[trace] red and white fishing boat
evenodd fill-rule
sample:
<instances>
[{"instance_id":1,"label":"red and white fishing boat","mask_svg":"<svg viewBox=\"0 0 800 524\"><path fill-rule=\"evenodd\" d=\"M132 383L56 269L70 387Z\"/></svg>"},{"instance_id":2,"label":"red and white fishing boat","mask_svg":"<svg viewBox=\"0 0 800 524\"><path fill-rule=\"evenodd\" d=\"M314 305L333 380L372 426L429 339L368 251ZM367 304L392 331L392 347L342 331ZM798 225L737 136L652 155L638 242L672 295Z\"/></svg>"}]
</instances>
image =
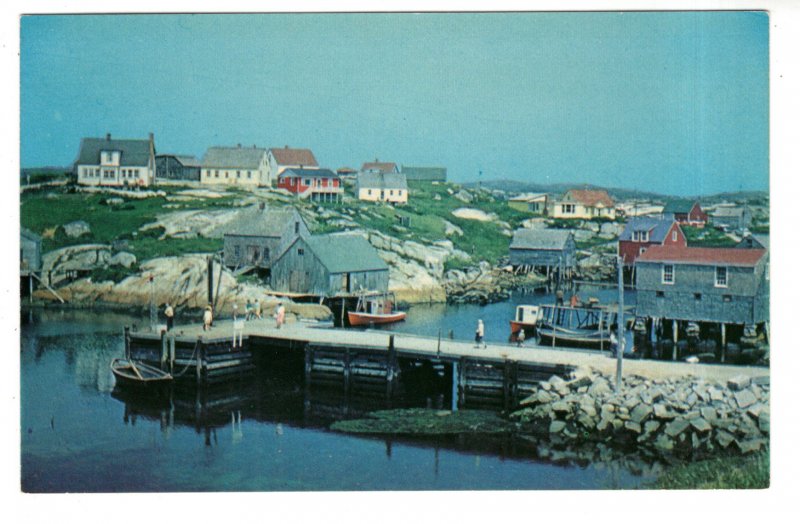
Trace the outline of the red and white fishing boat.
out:
<instances>
[{"instance_id":1,"label":"red and white fishing boat","mask_svg":"<svg viewBox=\"0 0 800 524\"><path fill-rule=\"evenodd\" d=\"M406 313L401 311L394 311L394 300L388 295L376 295L374 296L365 296L359 297L355 310L347 312L349 324L352 326L365 326L377 324L387 324L402 321L406 318Z\"/></svg>"},{"instance_id":2,"label":"red and white fishing boat","mask_svg":"<svg viewBox=\"0 0 800 524\"><path fill-rule=\"evenodd\" d=\"M530 338L534 335L539 313L539 307L530 305L521 305L516 308L515 318L510 321L511 330L510 341L517 342L520 331L524 330L526 338Z\"/></svg>"}]
</instances>

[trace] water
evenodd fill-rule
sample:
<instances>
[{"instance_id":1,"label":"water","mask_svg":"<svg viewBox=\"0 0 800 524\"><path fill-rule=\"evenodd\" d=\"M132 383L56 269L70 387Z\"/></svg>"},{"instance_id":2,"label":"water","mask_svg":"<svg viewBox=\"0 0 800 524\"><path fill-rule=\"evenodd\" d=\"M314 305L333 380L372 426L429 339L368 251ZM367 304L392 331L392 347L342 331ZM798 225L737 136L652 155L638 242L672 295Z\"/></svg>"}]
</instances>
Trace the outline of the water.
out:
<instances>
[{"instance_id":1,"label":"water","mask_svg":"<svg viewBox=\"0 0 800 524\"><path fill-rule=\"evenodd\" d=\"M507 343L510 335L510 322L515 316L516 306L521 305L529 305L554 304L555 294L541 290L528 292L513 292L509 300L485 305L472 304L452 305L441 304L413 305L409 307L406 321L390 325L384 328L396 331L437 337L440 329L442 338L447 338L452 329L454 339L473 340L478 319L483 319L485 328L485 341L497 343ZM575 285L575 291L583 301L591 297L598 298L601 304L618 303L618 291L615 286ZM636 302L636 295L634 290L625 290L624 295L625 306L634 306ZM565 301L569 300L572 291L566 291Z\"/></svg>"},{"instance_id":2,"label":"water","mask_svg":"<svg viewBox=\"0 0 800 524\"><path fill-rule=\"evenodd\" d=\"M21 341L21 412L22 488L28 492L81 492L369 490L552 489L596 489L636 487L653 478L655 471L635 458L625 457L609 462L592 461L519 438L462 435L438 438L359 437L328 431L329 422L344 416L354 416L371 407L358 399L340 400L318 391L309 396L296 381L263 374L224 390L177 391L167 400L148 400L115 391L109 361L122 355L122 327L138 320L123 315L44 311L24 314ZM446 325L460 326L449 310L445 312ZM502 317L514 304L494 305ZM419 321L420 332L430 333L431 326ZM472 311L468 305L455 311Z\"/></svg>"}]
</instances>

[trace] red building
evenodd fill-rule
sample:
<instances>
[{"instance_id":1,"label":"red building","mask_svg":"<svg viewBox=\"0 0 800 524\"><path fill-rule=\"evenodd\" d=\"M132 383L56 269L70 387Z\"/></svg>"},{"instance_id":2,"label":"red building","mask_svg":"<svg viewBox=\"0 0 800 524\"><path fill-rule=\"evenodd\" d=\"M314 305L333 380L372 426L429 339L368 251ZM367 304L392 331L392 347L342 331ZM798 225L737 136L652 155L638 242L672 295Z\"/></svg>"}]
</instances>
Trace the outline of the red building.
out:
<instances>
[{"instance_id":1,"label":"red building","mask_svg":"<svg viewBox=\"0 0 800 524\"><path fill-rule=\"evenodd\" d=\"M703 227L708 221L708 215L702 209L699 202L688 200L673 200L666 204L662 212L662 218L666 220L673 220L681 224L685 224L693 226Z\"/></svg>"},{"instance_id":2,"label":"red building","mask_svg":"<svg viewBox=\"0 0 800 524\"><path fill-rule=\"evenodd\" d=\"M623 265L630 267L634 264L635 260L651 246L656 245L673 245L687 247L686 237L677 222L670 220L661 220L649 217L635 217L628 221L623 232L619 237L618 248L618 254L623 258Z\"/></svg>"},{"instance_id":3,"label":"red building","mask_svg":"<svg viewBox=\"0 0 800 524\"><path fill-rule=\"evenodd\" d=\"M302 198L309 198L316 201L340 201L340 196L343 192L343 188L339 176L328 169L295 169L286 169L279 175L278 180L277 187L285 189L297 195Z\"/></svg>"}]
</instances>

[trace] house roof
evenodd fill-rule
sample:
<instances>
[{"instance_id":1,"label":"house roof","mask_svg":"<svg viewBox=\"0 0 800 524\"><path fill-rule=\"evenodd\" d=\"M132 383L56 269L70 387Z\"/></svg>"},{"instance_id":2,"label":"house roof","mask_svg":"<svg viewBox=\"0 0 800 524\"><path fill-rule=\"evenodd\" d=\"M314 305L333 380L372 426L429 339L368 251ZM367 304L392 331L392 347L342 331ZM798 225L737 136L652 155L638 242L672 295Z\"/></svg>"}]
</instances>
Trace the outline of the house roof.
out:
<instances>
[{"instance_id":1,"label":"house roof","mask_svg":"<svg viewBox=\"0 0 800 524\"><path fill-rule=\"evenodd\" d=\"M566 197L571 195L572 199L587 206L597 206L601 205L605 207L614 207L614 202L605 190L591 190L585 189L583 190L573 189L566 192L568 193L564 196Z\"/></svg>"},{"instance_id":2,"label":"house roof","mask_svg":"<svg viewBox=\"0 0 800 524\"><path fill-rule=\"evenodd\" d=\"M295 220L304 221L302 217L293 207L267 208L262 209L257 205L240 211L237 217L225 226L225 234L273 237L280 237L287 227L291 227Z\"/></svg>"},{"instance_id":3,"label":"house roof","mask_svg":"<svg viewBox=\"0 0 800 524\"><path fill-rule=\"evenodd\" d=\"M398 172L396 164L392 162L380 162L376 161L374 162L366 162L362 165L361 170L362 172L371 171L377 171L383 173L394 173Z\"/></svg>"},{"instance_id":4,"label":"house roof","mask_svg":"<svg viewBox=\"0 0 800 524\"><path fill-rule=\"evenodd\" d=\"M324 266L332 273L339 273L380 270L388 270L388 266L378 255L377 251L363 236L354 234L330 234L306 237L305 241Z\"/></svg>"},{"instance_id":5,"label":"house roof","mask_svg":"<svg viewBox=\"0 0 800 524\"><path fill-rule=\"evenodd\" d=\"M172 157L174 158L185 167L202 167L202 162L195 157L191 155L187 155L171 154L166 153L164 154L155 155L157 158L162 157Z\"/></svg>"},{"instance_id":6,"label":"house roof","mask_svg":"<svg viewBox=\"0 0 800 524\"><path fill-rule=\"evenodd\" d=\"M34 242L41 242L42 238L37 234L33 232L28 229L23 227L24 228L20 228L20 235Z\"/></svg>"},{"instance_id":7,"label":"house roof","mask_svg":"<svg viewBox=\"0 0 800 524\"><path fill-rule=\"evenodd\" d=\"M633 231L648 231L650 241L658 242L662 242L666 236L674 222L673 220L663 220L651 217L634 217L627 222L623 231L618 240L628 241L632 240Z\"/></svg>"},{"instance_id":8,"label":"house roof","mask_svg":"<svg viewBox=\"0 0 800 524\"><path fill-rule=\"evenodd\" d=\"M663 213L684 213L688 214L697 202L692 200L682 199L675 199L667 202L664 207Z\"/></svg>"},{"instance_id":9,"label":"house roof","mask_svg":"<svg viewBox=\"0 0 800 524\"><path fill-rule=\"evenodd\" d=\"M82 138L80 146L79 154L75 164L86 165L100 165L100 151L120 151L120 166L147 166L150 158L150 139L143 139Z\"/></svg>"},{"instance_id":10,"label":"house roof","mask_svg":"<svg viewBox=\"0 0 800 524\"><path fill-rule=\"evenodd\" d=\"M358 188L385 189L402 189L407 190L407 179L405 174L400 173L360 172L357 177Z\"/></svg>"},{"instance_id":11,"label":"house roof","mask_svg":"<svg viewBox=\"0 0 800 524\"><path fill-rule=\"evenodd\" d=\"M714 217L738 217L744 214L744 207L729 207L720 207L716 208L712 215Z\"/></svg>"},{"instance_id":12,"label":"house roof","mask_svg":"<svg viewBox=\"0 0 800 524\"><path fill-rule=\"evenodd\" d=\"M282 172L279 178L290 176L295 176L304 178L309 177L338 178L337 174L328 169L309 169L291 168Z\"/></svg>"},{"instance_id":13,"label":"house roof","mask_svg":"<svg viewBox=\"0 0 800 524\"><path fill-rule=\"evenodd\" d=\"M283 148L270 148L269 150L276 161L278 165L286 166L291 165L315 167L318 166L317 160L310 149L304 149L290 148L286 146Z\"/></svg>"},{"instance_id":14,"label":"house roof","mask_svg":"<svg viewBox=\"0 0 800 524\"><path fill-rule=\"evenodd\" d=\"M551 250L563 250L572 234L570 230L546 229L519 229L515 231L510 247L512 249L528 249Z\"/></svg>"},{"instance_id":15,"label":"house roof","mask_svg":"<svg viewBox=\"0 0 800 524\"><path fill-rule=\"evenodd\" d=\"M525 193L508 199L511 201L517 201L528 202L536 200L547 197L547 193Z\"/></svg>"},{"instance_id":16,"label":"house roof","mask_svg":"<svg viewBox=\"0 0 800 524\"><path fill-rule=\"evenodd\" d=\"M255 170L259 168L262 158L266 154L266 150L262 148L250 147L233 147L215 146L208 149L203 159L202 166L208 168L238 168L251 169Z\"/></svg>"},{"instance_id":17,"label":"house roof","mask_svg":"<svg viewBox=\"0 0 800 524\"><path fill-rule=\"evenodd\" d=\"M680 264L707 265L719 265L749 267L755 266L765 254L766 250L760 249L714 248L688 247L669 245L663 246L657 245L649 248L637 258L637 262L668 262Z\"/></svg>"}]
</instances>

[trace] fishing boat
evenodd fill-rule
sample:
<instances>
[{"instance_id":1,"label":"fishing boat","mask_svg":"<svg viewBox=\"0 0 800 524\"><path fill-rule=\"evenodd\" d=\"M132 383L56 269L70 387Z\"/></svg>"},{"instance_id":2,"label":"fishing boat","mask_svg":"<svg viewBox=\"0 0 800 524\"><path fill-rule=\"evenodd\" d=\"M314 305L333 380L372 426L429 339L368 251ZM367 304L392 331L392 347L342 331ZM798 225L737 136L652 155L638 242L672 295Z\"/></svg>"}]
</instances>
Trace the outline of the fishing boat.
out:
<instances>
[{"instance_id":1,"label":"fishing boat","mask_svg":"<svg viewBox=\"0 0 800 524\"><path fill-rule=\"evenodd\" d=\"M172 375L155 367L139 362L133 360L118 358L111 361L111 369L119 386L124 387L155 388L169 384L173 379Z\"/></svg>"},{"instance_id":2,"label":"fishing boat","mask_svg":"<svg viewBox=\"0 0 800 524\"><path fill-rule=\"evenodd\" d=\"M539 309L539 315L537 319L537 337L539 344L602 349L610 349L611 333L617 329L617 320L618 310L617 306L592 305L591 307L579 307L552 305L541 305Z\"/></svg>"},{"instance_id":3,"label":"fishing boat","mask_svg":"<svg viewBox=\"0 0 800 524\"><path fill-rule=\"evenodd\" d=\"M529 337L534 334L537 323L537 319L539 314L539 307L530 305L520 305L516 307L515 317L510 322L511 331L510 340L516 342L521 331L524 331L525 337Z\"/></svg>"},{"instance_id":4,"label":"fishing boat","mask_svg":"<svg viewBox=\"0 0 800 524\"><path fill-rule=\"evenodd\" d=\"M352 326L364 326L380 324L387 324L402 321L406 318L406 313L401 311L394 311L394 301L390 295L380 294L382 295L364 296L359 297L355 310L347 312L349 324Z\"/></svg>"}]
</instances>

